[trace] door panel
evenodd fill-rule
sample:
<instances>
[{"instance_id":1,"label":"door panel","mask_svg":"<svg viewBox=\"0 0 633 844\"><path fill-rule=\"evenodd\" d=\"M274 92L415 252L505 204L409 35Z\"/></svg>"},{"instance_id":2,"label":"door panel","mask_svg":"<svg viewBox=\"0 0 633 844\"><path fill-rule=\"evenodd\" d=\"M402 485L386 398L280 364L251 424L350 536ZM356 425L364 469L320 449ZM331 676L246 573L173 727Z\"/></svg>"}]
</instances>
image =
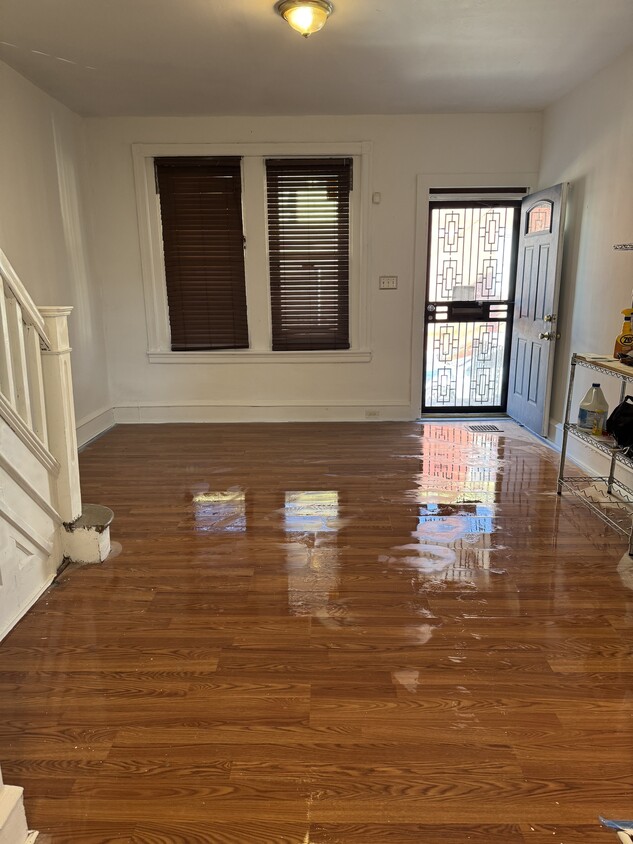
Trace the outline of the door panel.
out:
<instances>
[{"instance_id":1,"label":"door panel","mask_svg":"<svg viewBox=\"0 0 633 844\"><path fill-rule=\"evenodd\" d=\"M433 377L427 385L427 407L448 408L452 410L501 407L503 399L503 382L502 375L506 343L506 323L502 321L463 321L457 322L438 322L427 326L427 360L433 368Z\"/></svg>"},{"instance_id":2,"label":"door panel","mask_svg":"<svg viewBox=\"0 0 633 844\"><path fill-rule=\"evenodd\" d=\"M531 353L532 357L530 362L529 377L528 400L532 405L538 402L539 391L541 383L541 356L542 350L541 346L533 344L531 348Z\"/></svg>"},{"instance_id":3,"label":"door panel","mask_svg":"<svg viewBox=\"0 0 633 844\"><path fill-rule=\"evenodd\" d=\"M539 435L546 437L549 425L549 409L553 368L559 294L565 205L567 186L560 184L524 198L521 208L520 228L512 348L507 410L512 417Z\"/></svg>"}]
</instances>

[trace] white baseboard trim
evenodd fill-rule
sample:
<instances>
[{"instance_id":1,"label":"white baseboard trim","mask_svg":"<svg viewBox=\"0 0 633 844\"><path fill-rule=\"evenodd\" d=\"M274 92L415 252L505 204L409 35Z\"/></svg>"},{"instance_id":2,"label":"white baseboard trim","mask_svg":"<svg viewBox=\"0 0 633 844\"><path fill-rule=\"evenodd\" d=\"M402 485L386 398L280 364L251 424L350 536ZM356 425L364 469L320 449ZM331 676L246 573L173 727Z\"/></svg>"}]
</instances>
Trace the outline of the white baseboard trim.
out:
<instances>
[{"instance_id":1,"label":"white baseboard trim","mask_svg":"<svg viewBox=\"0 0 633 844\"><path fill-rule=\"evenodd\" d=\"M321 405L306 401L288 404L270 402L247 404L235 402L208 402L196 401L179 404L150 402L139 405L125 403L114 407L114 419L117 424L204 423L265 422L382 421L412 421L411 407L408 401L404 402L379 401L374 403L350 401L343 401Z\"/></svg>"},{"instance_id":2,"label":"white baseboard trim","mask_svg":"<svg viewBox=\"0 0 633 844\"><path fill-rule=\"evenodd\" d=\"M49 577L30 599L16 612L0 631L0 642L13 628L38 600L51 585L56 575L54 574Z\"/></svg>"},{"instance_id":3,"label":"white baseboard trim","mask_svg":"<svg viewBox=\"0 0 633 844\"><path fill-rule=\"evenodd\" d=\"M81 418L77 423L77 437L78 447L80 448L86 445L91 441L104 433L116 424L114 408L104 408Z\"/></svg>"}]
</instances>

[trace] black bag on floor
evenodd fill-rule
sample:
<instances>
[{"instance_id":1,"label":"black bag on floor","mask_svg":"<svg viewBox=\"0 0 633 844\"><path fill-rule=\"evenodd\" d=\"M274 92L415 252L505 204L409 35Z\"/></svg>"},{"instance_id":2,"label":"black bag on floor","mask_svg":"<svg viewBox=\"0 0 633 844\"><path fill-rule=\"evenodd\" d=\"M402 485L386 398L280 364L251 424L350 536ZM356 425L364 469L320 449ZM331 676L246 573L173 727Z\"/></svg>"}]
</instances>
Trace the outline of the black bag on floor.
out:
<instances>
[{"instance_id":1,"label":"black bag on floor","mask_svg":"<svg viewBox=\"0 0 633 844\"><path fill-rule=\"evenodd\" d=\"M624 400L616 407L607 419L606 427L607 433L611 434L619 447L628 450L633 447L633 396L627 395Z\"/></svg>"}]
</instances>

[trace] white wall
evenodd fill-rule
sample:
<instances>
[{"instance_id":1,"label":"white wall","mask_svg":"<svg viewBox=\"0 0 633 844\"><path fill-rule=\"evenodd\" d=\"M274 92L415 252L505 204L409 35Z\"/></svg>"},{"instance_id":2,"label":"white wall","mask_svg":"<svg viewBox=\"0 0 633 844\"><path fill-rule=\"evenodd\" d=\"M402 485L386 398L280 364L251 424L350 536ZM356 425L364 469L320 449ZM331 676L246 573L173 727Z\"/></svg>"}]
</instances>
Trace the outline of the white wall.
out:
<instances>
[{"instance_id":1,"label":"white wall","mask_svg":"<svg viewBox=\"0 0 633 844\"><path fill-rule=\"evenodd\" d=\"M566 180L571 184L559 327L562 336L557 347L555 382L551 417L554 424L562 421L571 351L612 354L615 337L622 323L621 308L630 307L633 284L633 252L613 252L613 243L633 242L633 58L632 49L599 73L545 111L540 180L541 187ZM578 369L579 382L574 407L595 374ZM617 385L603 379L603 387L612 408L618 399Z\"/></svg>"},{"instance_id":2,"label":"white wall","mask_svg":"<svg viewBox=\"0 0 633 844\"><path fill-rule=\"evenodd\" d=\"M73 304L71 324L77 417L84 422L111 404L121 409L118 418L364 418L365 408L378 408L381 418L416 415L419 354L420 288L425 277L419 250L427 220L416 209L416 175L442 173L472 184L473 174L538 173L541 187L567 179L571 185L558 350L552 413L554 423L562 419L568 360L571 349L609 352L620 325L620 309L628 305L633 285L633 253L613 253L612 243L633 240L633 154L633 101L627 94L633 81L633 50L545 111L541 152L541 115L524 114L274 118L119 118L83 120L0 63L0 100L4 124L0 137L0 243L38 304ZM348 364L237 364L177 366L148 363L131 148L132 142L220 143L251 142L371 141L373 150L371 189L382 192L382 204L372 207L369 228L371 257L368 276L372 362ZM379 274L398 274L401 284L396 292L376 290ZM101 296L105 309L111 396L105 395L106 356L101 317ZM86 244L91 219L92 223L92 262ZM82 197L83 177L89 178L89 193Z\"/></svg>"},{"instance_id":3,"label":"white wall","mask_svg":"<svg viewBox=\"0 0 633 844\"><path fill-rule=\"evenodd\" d=\"M94 279L88 251L86 205L81 186L84 180L85 154L83 120L30 83L6 65L0 62L0 110L2 122L0 133L0 245L37 305L71 305L75 308L70 320L76 412L78 423L88 430L91 418L109 406L106 359L99 289Z\"/></svg>"},{"instance_id":4,"label":"white wall","mask_svg":"<svg viewBox=\"0 0 633 844\"><path fill-rule=\"evenodd\" d=\"M459 174L535 174L538 169L541 135L541 116L536 114L485 114L386 117L222 118L115 118L86 120L95 227L96 264L107 310L106 328L113 401L120 421L175 419L289 419L365 418L365 408L379 408L380 418L406 418L419 415L412 384L419 377L417 355L412 377L412 315L414 284L423 285L425 266L414 266L416 238L416 175L428 173ZM306 364L251 364L176 365L149 363L132 163L132 143L320 142L372 142L372 191L381 191L382 204L370 206L370 270L363 282L369 288L372 362L368 363ZM379 274L399 275L398 291L378 291ZM418 219L417 226L425 233L426 219ZM416 298L417 318L420 314L421 298Z\"/></svg>"}]
</instances>

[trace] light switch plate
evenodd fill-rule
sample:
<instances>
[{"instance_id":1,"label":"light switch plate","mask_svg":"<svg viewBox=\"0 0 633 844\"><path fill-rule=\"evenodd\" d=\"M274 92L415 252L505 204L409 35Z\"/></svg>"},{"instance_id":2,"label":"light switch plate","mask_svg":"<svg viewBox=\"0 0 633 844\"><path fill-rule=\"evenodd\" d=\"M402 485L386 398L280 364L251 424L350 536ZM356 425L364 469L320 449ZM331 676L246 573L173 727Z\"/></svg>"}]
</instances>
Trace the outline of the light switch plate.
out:
<instances>
[{"instance_id":1,"label":"light switch plate","mask_svg":"<svg viewBox=\"0 0 633 844\"><path fill-rule=\"evenodd\" d=\"M398 285L398 276L379 276L379 289L384 290L393 289L397 289Z\"/></svg>"}]
</instances>

